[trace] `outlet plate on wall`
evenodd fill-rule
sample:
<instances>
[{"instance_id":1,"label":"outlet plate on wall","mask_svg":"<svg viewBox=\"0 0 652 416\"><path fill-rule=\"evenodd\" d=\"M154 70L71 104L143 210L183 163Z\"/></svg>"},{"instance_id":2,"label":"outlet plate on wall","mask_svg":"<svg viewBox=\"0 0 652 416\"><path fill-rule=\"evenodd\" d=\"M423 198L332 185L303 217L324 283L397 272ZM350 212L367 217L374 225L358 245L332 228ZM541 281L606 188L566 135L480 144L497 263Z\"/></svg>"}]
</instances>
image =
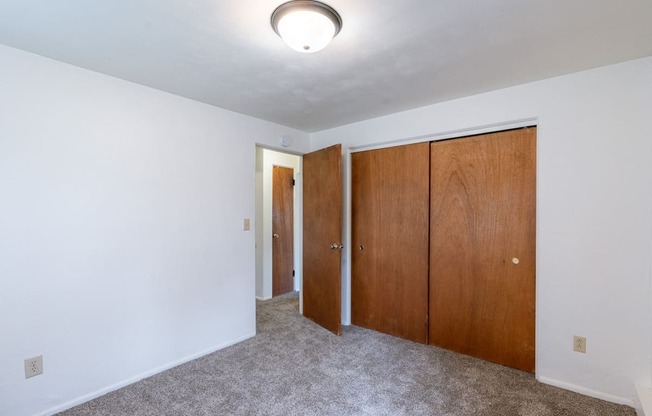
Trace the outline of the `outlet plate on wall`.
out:
<instances>
[{"instance_id":1,"label":"outlet plate on wall","mask_svg":"<svg viewBox=\"0 0 652 416\"><path fill-rule=\"evenodd\" d=\"M42 354L36 357L30 358L24 360L25 374L25 379L39 375L43 373L43 359Z\"/></svg>"},{"instance_id":2,"label":"outlet plate on wall","mask_svg":"<svg viewBox=\"0 0 652 416\"><path fill-rule=\"evenodd\" d=\"M573 339L573 350L577 352L584 353L586 353L586 338L581 336L574 336Z\"/></svg>"}]
</instances>

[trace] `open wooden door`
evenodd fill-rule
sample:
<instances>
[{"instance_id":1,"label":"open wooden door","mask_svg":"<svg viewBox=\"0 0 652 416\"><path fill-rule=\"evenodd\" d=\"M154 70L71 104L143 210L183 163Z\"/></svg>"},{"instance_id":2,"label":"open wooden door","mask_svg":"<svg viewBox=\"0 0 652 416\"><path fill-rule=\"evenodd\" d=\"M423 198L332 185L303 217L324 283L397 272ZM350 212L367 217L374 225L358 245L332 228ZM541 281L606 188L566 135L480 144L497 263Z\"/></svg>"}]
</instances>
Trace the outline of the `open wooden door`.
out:
<instances>
[{"instance_id":1,"label":"open wooden door","mask_svg":"<svg viewBox=\"0 0 652 416\"><path fill-rule=\"evenodd\" d=\"M342 200L341 145L338 144L303 156L303 313L303 315L339 336L341 332L341 277L342 223Z\"/></svg>"}]
</instances>

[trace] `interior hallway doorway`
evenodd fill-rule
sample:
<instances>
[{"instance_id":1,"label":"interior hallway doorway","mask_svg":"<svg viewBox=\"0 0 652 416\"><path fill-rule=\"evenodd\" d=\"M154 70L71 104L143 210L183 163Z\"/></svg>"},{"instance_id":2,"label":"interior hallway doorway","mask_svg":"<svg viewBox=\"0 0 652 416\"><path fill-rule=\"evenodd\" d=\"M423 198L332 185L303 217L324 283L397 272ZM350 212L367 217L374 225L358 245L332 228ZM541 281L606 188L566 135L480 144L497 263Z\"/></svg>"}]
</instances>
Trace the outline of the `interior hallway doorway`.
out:
<instances>
[{"instance_id":1,"label":"interior hallway doorway","mask_svg":"<svg viewBox=\"0 0 652 416\"><path fill-rule=\"evenodd\" d=\"M265 300L288 292L301 290L302 246L302 156L285 153L256 146L256 215L255 219L256 245L256 299Z\"/></svg>"}]
</instances>

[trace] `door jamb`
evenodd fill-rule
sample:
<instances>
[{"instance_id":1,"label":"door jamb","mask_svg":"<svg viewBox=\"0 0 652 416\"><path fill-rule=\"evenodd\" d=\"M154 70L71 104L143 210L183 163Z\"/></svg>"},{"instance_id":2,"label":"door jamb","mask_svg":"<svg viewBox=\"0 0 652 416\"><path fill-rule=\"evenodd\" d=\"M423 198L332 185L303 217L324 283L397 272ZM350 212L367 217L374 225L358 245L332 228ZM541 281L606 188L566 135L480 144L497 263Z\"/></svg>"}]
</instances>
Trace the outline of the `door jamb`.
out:
<instances>
[{"instance_id":1,"label":"door jamb","mask_svg":"<svg viewBox=\"0 0 652 416\"><path fill-rule=\"evenodd\" d=\"M300 313L302 310L302 288L303 284L302 267L302 234L303 220L302 213L303 209L302 192L302 181L303 155L304 154L262 145L257 143L254 148L257 154L258 149L271 151L288 155L299 157L299 170L294 166L281 163L272 163L272 165L285 167L293 169L295 182L296 181L293 195L294 203L294 219L293 223L294 227L294 256L293 265L295 272L294 282L298 284L300 299ZM271 249L271 231L268 236L262 231L262 244L256 244L256 260L261 252L264 256L264 251L267 246L266 242L269 239L268 245ZM261 227L261 230L265 230L264 214L260 223L254 220L254 231ZM258 204L258 198L263 196L257 194L264 191L255 189L256 213L259 209ZM264 279L265 258L263 255L262 273ZM260 300L266 300L267 298L256 297ZM258 162L256 157L256 164L255 169L257 169ZM258 277L258 271L256 271L256 280ZM270 279L272 271L269 269ZM264 209L264 201L262 201L263 205L262 209ZM271 229L271 221L268 227ZM261 168L264 169L264 162ZM270 253L270 262L271 260L271 251Z\"/></svg>"}]
</instances>

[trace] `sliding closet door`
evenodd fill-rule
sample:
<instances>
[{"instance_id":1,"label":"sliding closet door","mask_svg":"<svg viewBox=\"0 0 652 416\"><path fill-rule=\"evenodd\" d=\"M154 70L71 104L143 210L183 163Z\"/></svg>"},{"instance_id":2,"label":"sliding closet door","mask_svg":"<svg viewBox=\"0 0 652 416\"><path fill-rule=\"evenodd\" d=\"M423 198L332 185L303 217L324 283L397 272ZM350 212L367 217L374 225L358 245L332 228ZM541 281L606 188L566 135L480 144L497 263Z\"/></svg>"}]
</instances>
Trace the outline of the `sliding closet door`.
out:
<instances>
[{"instance_id":1,"label":"sliding closet door","mask_svg":"<svg viewBox=\"0 0 652 416\"><path fill-rule=\"evenodd\" d=\"M440 142L431 143L430 270L430 308L429 343L441 347L530 372L534 372L535 344L535 170L536 128L527 128Z\"/></svg>"},{"instance_id":2,"label":"sliding closet door","mask_svg":"<svg viewBox=\"0 0 652 416\"><path fill-rule=\"evenodd\" d=\"M416 144L355 153L352 157L352 324L423 343L427 343L428 273L429 143Z\"/></svg>"}]
</instances>

